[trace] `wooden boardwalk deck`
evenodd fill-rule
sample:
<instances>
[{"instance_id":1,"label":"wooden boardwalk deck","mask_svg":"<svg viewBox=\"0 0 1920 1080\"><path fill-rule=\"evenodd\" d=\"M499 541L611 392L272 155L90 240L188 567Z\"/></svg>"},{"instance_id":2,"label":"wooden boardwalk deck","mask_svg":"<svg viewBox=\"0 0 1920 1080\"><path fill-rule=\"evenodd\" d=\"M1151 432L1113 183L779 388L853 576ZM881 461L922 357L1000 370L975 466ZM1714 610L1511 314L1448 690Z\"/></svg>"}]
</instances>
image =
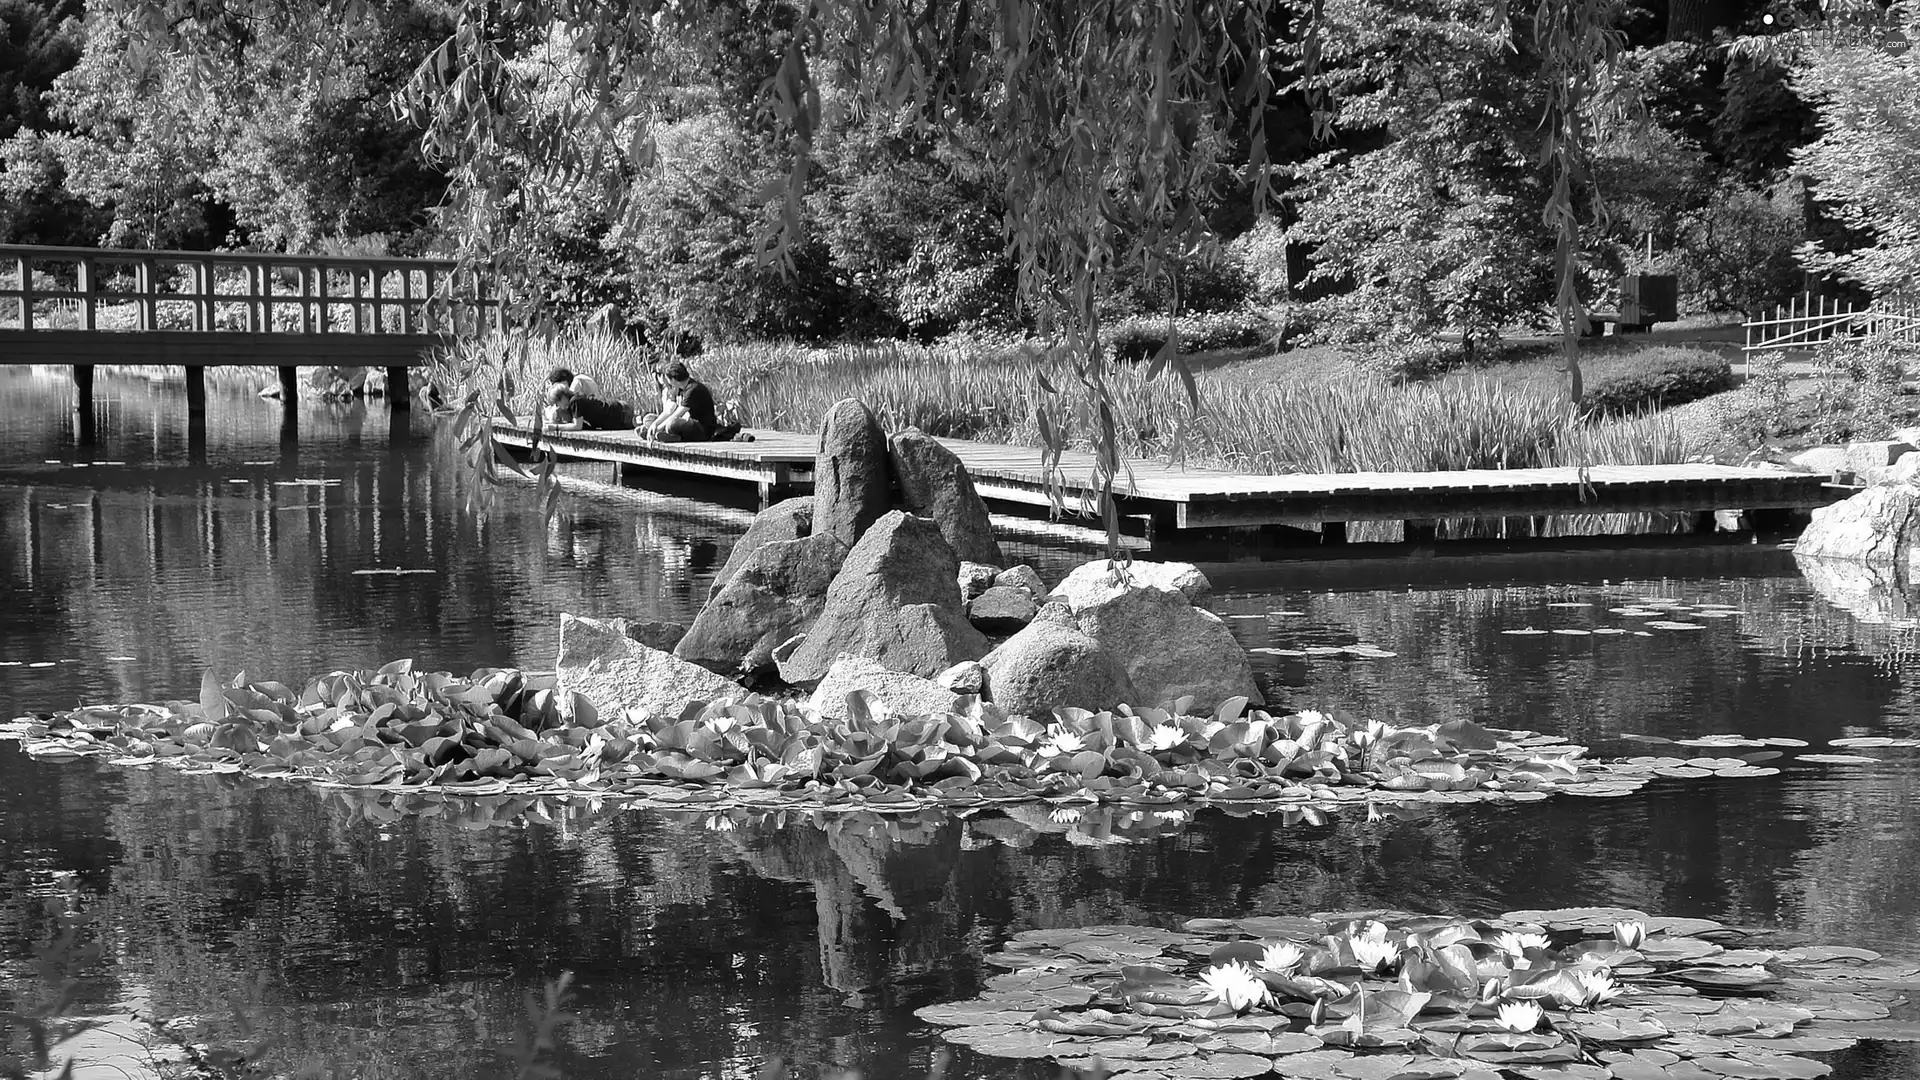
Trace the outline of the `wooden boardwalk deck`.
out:
<instances>
[{"instance_id":1,"label":"wooden boardwalk deck","mask_svg":"<svg viewBox=\"0 0 1920 1080\"><path fill-rule=\"evenodd\" d=\"M1411 530L1437 518L1490 518L1572 514L1738 510L1800 510L1831 504L1843 495L1821 476L1770 469L1698 464L1429 472L1258 475L1133 460L1114 487L1121 514L1147 522L1153 537L1237 527L1286 526L1316 530L1354 521L1405 521ZM623 478L650 472L754 484L764 502L812 490L816 438L810 435L754 430L755 442L661 444L642 440L634 432L563 432L544 435L544 445L563 457L614 462ZM942 439L965 463L981 496L998 509L1019 508L1029 512L1049 505L1041 453L1031 448ZM1068 452L1061 460L1069 508L1094 496L1092 455ZM531 432L523 428L496 428L502 443L523 448L531 445Z\"/></svg>"}]
</instances>

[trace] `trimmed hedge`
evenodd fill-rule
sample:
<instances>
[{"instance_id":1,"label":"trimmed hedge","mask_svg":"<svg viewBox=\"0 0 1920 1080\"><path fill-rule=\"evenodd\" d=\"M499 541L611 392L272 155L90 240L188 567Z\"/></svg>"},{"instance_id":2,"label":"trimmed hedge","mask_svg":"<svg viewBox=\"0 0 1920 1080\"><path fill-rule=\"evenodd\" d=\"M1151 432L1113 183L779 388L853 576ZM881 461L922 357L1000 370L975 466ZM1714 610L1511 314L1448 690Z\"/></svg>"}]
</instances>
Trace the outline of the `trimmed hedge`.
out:
<instances>
[{"instance_id":1,"label":"trimmed hedge","mask_svg":"<svg viewBox=\"0 0 1920 1080\"><path fill-rule=\"evenodd\" d=\"M1732 368L1725 358L1707 350L1674 346L1654 346L1622 355L1606 364L1605 369L1586 389L1582 403L1589 413L1601 416L1620 416L1677 406L1734 388Z\"/></svg>"},{"instance_id":2,"label":"trimmed hedge","mask_svg":"<svg viewBox=\"0 0 1920 1080\"><path fill-rule=\"evenodd\" d=\"M1278 330L1269 320L1259 313L1243 311L1177 316L1170 321L1178 329L1181 353L1187 355L1225 349L1260 347L1274 342ZM1116 359L1131 362L1148 361L1163 348L1168 337L1169 321L1166 316L1131 316L1120 322L1104 335Z\"/></svg>"}]
</instances>

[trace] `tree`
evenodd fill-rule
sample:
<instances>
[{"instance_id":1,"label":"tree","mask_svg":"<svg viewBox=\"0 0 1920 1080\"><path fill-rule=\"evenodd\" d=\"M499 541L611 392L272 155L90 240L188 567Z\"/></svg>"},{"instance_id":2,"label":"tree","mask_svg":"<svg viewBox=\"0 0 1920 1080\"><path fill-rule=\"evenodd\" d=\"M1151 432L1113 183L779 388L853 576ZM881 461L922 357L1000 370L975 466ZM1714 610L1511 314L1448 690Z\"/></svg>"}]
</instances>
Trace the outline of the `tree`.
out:
<instances>
[{"instance_id":1,"label":"tree","mask_svg":"<svg viewBox=\"0 0 1920 1080\"><path fill-rule=\"evenodd\" d=\"M1802 262L1812 271L1837 274L1879 293L1920 291L1920 61L1909 44L1920 34L1920 7L1897 3L1884 23L1866 23L1858 33L1809 35L1794 62L1793 86L1813 104L1822 134L1795 154L1795 164L1808 183L1812 197L1844 225L1865 235L1870 242L1851 251L1810 245L1802 250Z\"/></svg>"},{"instance_id":2,"label":"tree","mask_svg":"<svg viewBox=\"0 0 1920 1080\"><path fill-rule=\"evenodd\" d=\"M1020 298L1052 345L1047 360L1089 395L1110 543L1118 543L1110 483L1118 471L1115 406L1099 336L1102 294L1122 264L1152 280L1207 238L1205 196L1230 149L1243 148L1249 198L1263 208L1271 192L1267 108L1283 84L1301 83L1318 135L1328 119L1318 73L1317 2L1293 8L1277 0L1009 0L918 5L904 0L809 0L773 6L792 20L762 44L783 49L758 98L787 165L785 185L767 190L777 225L761 253L791 266L801 246L807 186L831 72L858 105L936 139L965 131L997 169ZM652 161L648 116L672 72L655 39L680 31L710 40L740 6L727 0L545 0L507 5L470 0L457 6L455 30L418 70L408 96L429 152L454 177L446 212L469 257L524 272L527 249L514 243L528 208L520 179L529 163L571 198L609 198L622 225L632 217L631 168ZM1576 398L1579 384L1571 344L1583 318L1575 277L1581 224L1574 190L1583 170L1588 111L1602 65L1617 49L1609 0L1539 0L1530 27L1541 61L1545 227L1555 238L1556 300ZM107 0L158 48L184 49L206 66L253 16L285 10L292 0ZM560 42L574 54L572 103L558 126L524 124L529 87L510 73L512 61L529 43ZM1065 447L1059 380L1042 378L1039 428L1049 449ZM1178 370L1197 409L1197 391L1172 342L1153 365ZM365 0L328 0L320 24ZM1244 140L1226 137L1234 122L1245 123ZM1505 25L1506 5L1495 5L1492 22Z\"/></svg>"}]
</instances>

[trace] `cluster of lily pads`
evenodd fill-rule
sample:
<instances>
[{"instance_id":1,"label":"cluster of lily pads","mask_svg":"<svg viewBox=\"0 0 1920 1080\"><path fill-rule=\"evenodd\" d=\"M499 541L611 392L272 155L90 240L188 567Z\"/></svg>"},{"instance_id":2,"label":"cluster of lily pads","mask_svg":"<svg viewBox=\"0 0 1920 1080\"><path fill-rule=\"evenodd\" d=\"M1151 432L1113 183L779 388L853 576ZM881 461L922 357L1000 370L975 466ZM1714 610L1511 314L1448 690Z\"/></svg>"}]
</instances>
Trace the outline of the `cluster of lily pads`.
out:
<instances>
[{"instance_id":1,"label":"cluster of lily pads","mask_svg":"<svg viewBox=\"0 0 1920 1080\"><path fill-rule=\"evenodd\" d=\"M849 719L830 719L791 701L696 702L668 712L638 708L603 717L580 695L561 695L547 679L508 669L483 669L470 676L418 672L401 660L377 671L329 673L295 691L280 683L204 678L198 701L88 707L0 724L0 737L18 738L38 758L104 755L117 766L154 765L346 785L478 794L628 793L673 803L683 793L721 791L742 802L856 803L885 809L978 805L1052 798L1101 803L1158 804L1195 800L1221 805L1256 802L1329 808L1345 803L1528 801L1559 793L1600 796L1626 795L1658 776L1763 776L1777 771L1736 756L1588 761L1585 748L1536 733L1488 728L1465 720L1405 728L1310 711L1279 715L1250 709L1241 697L1200 716L1183 709L1058 710L1046 718L1014 715L975 699L961 711L929 716L895 717L865 691L850 695Z\"/></svg>"},{"instance_id":2,"label":"cluster of lily pads","mask_svg":"<svg viewBox=\"0 0 1920 1080\"><path fill-rule=\"evenodd\" d=\"M1637 911L1588 908L1513 912L1488 920L1380 911L1188 921L1180 932L1135 925L1027 931L985 959L1003 969L976 999L921 1008L916 1014L952 1042L995 1057L1048 1059L1122 1080L1189 1080L1277 1075L1315 1080L1495 1080L1500 1077L1579 1080L1716 1080L1720 1078L1816 1078L1831 1072L1827 1063L1810 1057L1869 1040L1920 1041L1920 1023L1889 1018L1902 992L1920 989L1920 969L1886 961L1870 950L1841 947L1761 948L1747 934L1704 919L1656 918Z\"/></svg>"}]
</instances>

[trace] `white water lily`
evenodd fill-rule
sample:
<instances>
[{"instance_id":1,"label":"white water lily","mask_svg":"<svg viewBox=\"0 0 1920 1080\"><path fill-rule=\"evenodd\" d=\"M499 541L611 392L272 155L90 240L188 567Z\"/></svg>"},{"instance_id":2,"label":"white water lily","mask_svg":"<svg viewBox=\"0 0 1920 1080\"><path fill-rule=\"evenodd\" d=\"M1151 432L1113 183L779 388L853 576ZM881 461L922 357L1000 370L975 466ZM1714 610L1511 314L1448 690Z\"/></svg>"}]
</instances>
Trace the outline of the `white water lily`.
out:
<instances>
[{"instance_id":1,"label":"white water lily","mask_svg":"<svg viewBox=\"0 0 1920 1080\"><path fill-rule=\"evenodd\" d=\"M1615 942L1628 949L1640 949L1644 943L1647 935L1647 929L1644 922L1637 920L1617 922L1612 925Z\"/></svg>"},{"instance_id":2,"label":"white water lily","mask_svg":"<svg viewBox=\"0 0 1920 1080\"><path fill-rule=\"evenodd\" d=\"M1187 742L1186 733L1177 725L1170 723L1163 723L1155 726L1142 744L1143 749L1153 752L1168 750Z\"/></svg>"},{"instance_id":3,"label":"white water lily","mask_svg":"<svg viewBox=\"0 0 1920 1080\"><path fill-rule=\"evenodd\" d=\"M1544 934L1503 931L1495 937L1492 944L1503 952L1516 959L1524 958L1526 950L1530 948L1545 949L1549 947L1549 940Z\"/></svg>"},{"instance_id":4,"label":"white water lily","mask_svg":"<svg viewBox=\"0 0 1920 1080\"><path fill-rule=\"evenodd\" d=\"M1066 824L1077 823L1082 819L1084 811L1080 808L1072 807L1057 807L1048 812L1050 822Z\"/></svg>"},{"instance_id":5,"label":"white water lily","mask_svg":"<svg viewBox=\"0 0 1920 1080\"><path fill-rule=\"evenodd\" d=\"M1505 1030L1516 1033L1527 1033L1536 1030L1544 1016L1542 1009L1535 1003L1528 1001L1500 1003L1497 1012L1497 1023Z\"/></svg>"},{"instance_id":6,"label":"white water lily","mask_svg":"<svg viewBox=\"0 0 1920 1080\"><path fill-rule=\"evenodd\" d=\"M1081 736L1063 729L1050 733L1048 740L1038 748L1039 755L1044 758L1050 758L1061 755L1078 753L1085 748L1085 741Z\"/></svg>"},{"instance_id":7,"label":"white water lily","mask_svg":"<svg viewBox=\"0 0 1920 1080\"><path fill-rule=\"evenodd\" d=\"M1581 993L1581 1000L1576 1003L1592 1009L1613 999L1619 994L1621 989L1608 972L1578 969L1571 972L1571 976Z\"/></svg>"},{"instance_id":8,"label":"white water lily","mask_svg":"<svg viewBox=\"0 0 1920 1080\"><path fill-rule=\"evenodd\" d=\"M1306 953L1299 946L1291 942L1280 942L1266 946L1261 961L1261 969L1278 974L1290 974L1304 962Z\"/></svg>"},{"instance_id":9,"label":"white water lily","mask_svg":"<svg viewBox=\"0 0 1920 1080\"><path fill-rule=\"evenodd\" d=\"M1235 962L1209 968L1201 974L1201 981L1209 999L1226 1005L1238 1014L1266 1001L1269 990L1253 969L1242 963Z\"/></svg>"},{"instance_id":10,"label":"white water lily","mask_svg":"<svg viewBox=\"0 0 1920 1080\"><path fill-rule=\"evenodd\" d=\"M1383 722L1375 720L1370 722L1363 728L1355 730L1352 735L1352 741L1355 747L1363 750L1370 746L1375 744L1394 732L1393 728Z\"/></svg>"},{"instance_id":11,"label":"white water lily","mask_svg":"<svg viewBox=\"0 0 1920 1080\"><path fill-rule=\"evenodd\" d=\"M1369 971L1391 966L1399 960L1402 952L1401 944L1385 939L1385 928L1375 922L1367 932L1349 935L1350 948L1361 968Z\"/></svg>"}]
</instances>

